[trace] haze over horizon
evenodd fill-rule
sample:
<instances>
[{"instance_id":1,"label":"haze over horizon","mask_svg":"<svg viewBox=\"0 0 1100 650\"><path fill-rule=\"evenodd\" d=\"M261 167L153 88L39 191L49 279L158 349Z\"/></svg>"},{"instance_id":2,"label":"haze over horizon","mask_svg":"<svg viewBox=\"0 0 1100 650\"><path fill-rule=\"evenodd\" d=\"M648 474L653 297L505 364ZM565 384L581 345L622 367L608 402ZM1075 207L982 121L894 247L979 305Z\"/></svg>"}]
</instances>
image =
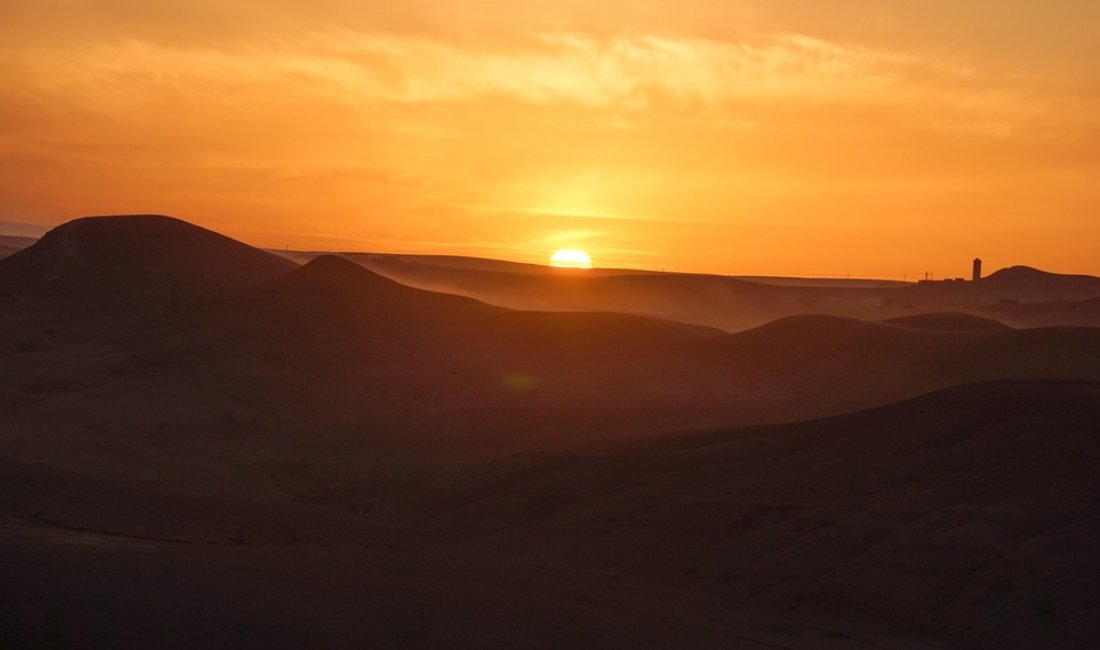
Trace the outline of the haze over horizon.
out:
<instances>
[{"instance_id":1,"label":"haze over horizon","mask_svg":"<svg viewBox=\"0 0 1100 650\"><path fill-rule=\"evenodd\" d=\"M407 0L0 0L0 582L0 648L523 650L643 648L838 650L1094 650L1100 623L1100 291L1100 2L837 0Z\"/></svg>"},{"instance_id":2,"label":"haze over horizon","mask_svg":"<svg viewBox=\"0 0 1100 650\"><path fill-rule=\"evenodd\" d=\"M1018 263L1058 272L1100 274L1094 247L1100 236L1100 153L1100 45L1094 37L1100 6L1064 0L1042 4L981 1L967 4L846 1L825 6L805 0L671 3L503 3L264 2L15 0L0 10L0 220L51 224L88 214L168 213L257 245L278 248L471 255L543 263L559 248L582 248L596 265L720 273L900 278L967 275L969 259L981 255L988 271Z\"/></svg>"}]
</instances>

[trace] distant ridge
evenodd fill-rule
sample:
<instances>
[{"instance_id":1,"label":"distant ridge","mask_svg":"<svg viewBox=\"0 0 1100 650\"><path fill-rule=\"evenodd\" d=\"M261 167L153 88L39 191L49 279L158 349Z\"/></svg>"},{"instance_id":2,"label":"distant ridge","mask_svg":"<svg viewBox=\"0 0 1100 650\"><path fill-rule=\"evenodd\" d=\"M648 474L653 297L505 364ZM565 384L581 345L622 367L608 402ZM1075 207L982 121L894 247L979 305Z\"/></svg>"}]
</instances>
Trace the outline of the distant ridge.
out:
<instances>
[{"instance_id":1,"label":"distant ridge","mask_svg":"<svg viewBox=\"0 0 1100 650\"><path fill-rule=\"evenodd\" d=\"M472 318L494 316L505 311L468 298L407 287L337 255L326 254L315 258L302 266L241 296L239 309L259 322L286 326L297 332L313 332L320 336L337 336L351 334L397 335L432 326L456 326Z\"/></svg>"},{"instance_id":2,"label":"distant ridge","mask_svg":"<svg viewBox=\"0 0 1100 650\"><path fill-rule=\"evenodd\" d=\"M1025 265L1015 265L1003 268L982 279L984 281L1012 282L1013 281L1035 281L1052 280L1062 278L1089 278L1093 276L1059 274L1046 271Z\"/></svg>"},{"instance_id":3,"label":"distant ridge","mask_svg":"<svg viewBox=\"0 0 1100 650\"><path fill-rule=\"evenodd\" d=\"M0 236L8 236L22 238L35 239L39 238L51 229L51 227L42 225L19 222L0 221Z\"/></svg>"},{"instance_id":4,"label":"distant ridge","mask_svg":"<svg viewBox=\"0 0 1100 650\"><path fill-rule=\"evenodd\" d=\"M886 359L918 349L927 344L928 335L884 324L826 315L802 315L783 318L746 331L726 335L716 340L704 342L703 347L708 358L720 359L732 368L755 375L764 376L774 373L805 373L809 364L835 358L848 359L853 366L859 359L876 366Z\"/></svg>"},{"instance_id":5,"label":"distant ridge","mask_svg":"<svg viewBox=\"0 0 1100 650\"><path fill-rule=\"evenodd\" d=\"M1068 294L1081 298L1088 298L1100 296L1100 278L1086 275L1056 274L1026 266L1018 265L1000 270L981 280L978 285L986 288L1009 289L1018 291L1043 292L1048 299L1061 299Z\"/></svg>"},{"instance_id":6,"label":"distant ridge","mask_svg":"<svg viewBox=\"0 0 1100 650\"><path fill-rule=\"evenodd\" d=\"M391 300L402 300L408 302L419 300L443 300L448 303L487 306L472 299L418 289L402 285L341 256L332 254L326 254L317 257L289 273L271 282L267 290L302 294L294 297L310 302L321 300L357 300L385 298Z\"/></svg>"},{"instance_id":7,"label":"distant ridge","mask_svg":"<svg viewBox=\"0 0 1100 650\"><path fill-rule=\"evenodd\" d=\"M35 243L38 239L29 237L23 237L11 235L0 235L0 259L5 258Z\"/></svg>"},{"instance_id":8,"label":"distant ridge","mask_svg":"<svg viewBox=\"0 0 1100 650\"><path fill-rule=\"evenodd\" d=\"M887 319L882 322L912 330L930 332L949 332L953 333L968 332L983 332L1010 329L1010 327L997 320L959 312L937 312Z\"/></svg>"},{"instance_id":9,"label":"distant ridge","mask_svg":"<svg viewBox=\"0 0 1100 650\"><path fill-rule=\"evenodd\" d=\"M878 323L849 318L825 315L808 314L781 318L753 329L726 336L728 340L764 347L777 346L790 349L805 345L821 351L829 351L857 346L864 347L874 344L904 340L911 338L909 333Z\"/></svg>"},{"instance_id":10,"label":"distant ridge","mask_svg":"<svg viewBox=\"0 0 1100 650\"><path fill-rule=\"evenodd\" d=\"M242 296L240 308L259 322L285 325L296 331L323 337L337 337L351 334L371 337L388 336L398 340L416 336L442 342L447 340L474 338L505 345L557 345L568 342L604 343L612 347L643 342L669 342L721 335L719 330L624 314L584 312L523 312L489 305L472 298L414 288L393 281L341 256L329 254L317 257L301 267Z\"/></svg>"}]
</instances>

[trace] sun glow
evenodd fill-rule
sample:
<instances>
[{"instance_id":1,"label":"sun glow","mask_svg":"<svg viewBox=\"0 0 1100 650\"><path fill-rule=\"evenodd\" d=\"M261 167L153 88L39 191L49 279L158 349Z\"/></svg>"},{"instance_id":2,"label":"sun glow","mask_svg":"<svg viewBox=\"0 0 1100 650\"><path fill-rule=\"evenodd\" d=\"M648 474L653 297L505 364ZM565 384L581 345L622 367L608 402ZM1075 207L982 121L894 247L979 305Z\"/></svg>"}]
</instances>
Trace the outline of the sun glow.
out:
<instances>
[{"instance_id":1,"label":"sun glow","mask_svg":"<svg viewBox=\"0 0 1100 650\"><path fill-rule=\"evenodd\" d=\"M554 253L551 257L551 265L556 267L571 268L592 268L592 263L590 258L585 252L575 249L563 249Z\"/></svg>"}]
</instances>

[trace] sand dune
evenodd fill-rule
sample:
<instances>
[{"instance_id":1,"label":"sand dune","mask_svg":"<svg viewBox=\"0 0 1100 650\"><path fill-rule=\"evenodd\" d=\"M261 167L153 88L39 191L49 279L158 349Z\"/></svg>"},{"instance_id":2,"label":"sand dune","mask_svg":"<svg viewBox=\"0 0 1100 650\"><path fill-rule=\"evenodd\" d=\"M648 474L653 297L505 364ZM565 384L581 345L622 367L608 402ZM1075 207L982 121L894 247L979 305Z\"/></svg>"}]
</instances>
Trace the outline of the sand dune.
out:
<instances>
[{"instance_id":1,"label":"sand dune","mask_svg":"<svg viewBox=\"0 0 1100 650\"><path fill-rule=\"evenodd\" d=\"M1012 328L968 312L914 314L900 302L866 304L892 294L934 305L981 286L852 289L772 286L713 276L541 274L402 262L425 284L460 279L523 302L545 296L555 311L522 311L396 282L397 273L339 256L317 256L301 265L164 216L72 221L0 263L0 484L8 498L1 518L5 601L24 593L1 626L6 644L49 644L48 616L63 616L68 645L148 646L168 629L181 646L233 647L242 637L266 647L758 647L1087 647L1096 592L1079 578L1092 570L1099 531L1090 509L1100 414L1100 329L1083 327ZM1093 280L1015 271L989 278L990 295L1086 295ZM786 316L734 333L696 324L742 308L739 325L776 313ZM827 308L877 316L871 321L817 312ZM666 309L694 324L640 315Z\"/></svg>"},{"instance_id":2,"label":"sand dune","mask_svg":"<svg viewBox=\"0 0 1100 650\"><path fill-rule=\"evenodd\" d=\"M618 444L567 456L515 458L444 479L404 498L400 507L411 516L429 517L462 544L489 552L621 572L672 586L720 596L737 607L843 620L881 617L941 633L958 644L1001 648L1088 647L1100 629L1089 614L1100 594L1086 577L1099 569L1093 547L1100 528L1092 508L1100 441L1100 383L1001 382L956 388L882 408L831 419L787 425L697 433Z\"/></svg>"},{"instance_id":3,"label":"sand dune","mask_svg":"<svg viewBox=\"0 0 1100 650\"><path fill-rule=\"evenodd\" d=\"M483 265L439 264L398 257L362 254L347 257L393 280L415 287L467 296L508 308L534 310L594 310L641 314L740 332L783 317L811 313L870 320L878 320L985 307L1007 299L1029 302L1058 298L1078 300L1100 296L1100 279L1087 276L1070 276L1047 273L1025 267L1006 268L978 282L938 282L913 284L872 281L829 281L806 279L743 278L693 274L622 272L607 270L544 269L540 273Z\"/></svg>"},{"instance_id":4,"label":"sand dune","mask_svg":"<svg viewBox=\"0 0 1100 650\"><path fill-rule=\"evenodd\" d=\"M351 335L362 341L375 337L387 337L387 345L398 345L408 337L419 336L422 345L454 345L456 341L471 338L516 346L576 345L615 347L679 342L697 337L718 336L721 331L641 317L609 313L547 313L517 312L492 306L469 298L411 288L385 278L341 257L326 255L314 259L301 268L243 297L233 311L240 313L257 310L255 317L280 329L290 326L299 332L324 337Z\"/></svg>"},{"instance_id":5,"label":"sand dune","mask_svg":"<svg viewBox=\"0 0 1100 650\"><path fill-rule=\"evenodd\" d=\"M0 289L17 298L43 294L61 297L92 291L96 300L123 298L138 301L167 302L173 300L205 299L228 295L288 272L294 265L278 257L176 219L158 216L127 216L123 217L89 217L69 222L52 230L34 245L4 261L0 267Z\"/></svg>"},{"instance_id":6,"label":"sand dune","mask_svg":"<svg viewBox=\"0 0 1100 650\"><path fill-rule=\"evenodd\" d=\"M44 638L42 611L64 612L65 621L54 631L74 640L137 647L170 632L183 648L202 639L212 647L232 647L243 635L268 647L385 645L389 647L510 647L689 645L693 647L884 648L919 647L1088 648L1098 631L1089 613L1100 596L1086 578L1094 572L1097 523L1087 496L1095 491L1100 392L1098 384L1015 382L961 387L892 406L821 421L646 438L557 454L515 456L455 469L375 502L370 512L350 522L303 505L173 495L157 488L98 481L12 464L0 464L13 504L4 520L5 594L20 594L4 612L7 642ZM504 615L502 628L488 625Z\"/></svg>"},{"instance_id":7,"label":"sand dune","mask_svg":"<svg viewBox=\"0 0 1100 650\"><path fill-rule=\"evenodd\" d=\"M296 264L169 216L83 217L59 226L32 245L0 261L0 324L8 340L0 341L0 349L46 349L95 338L127 336L132 329L175 317L182 311L225 298L290 271Z\"/></svg>"},{"instance_id":8,"label":"sand dune","mask_svg":"<svg viewBox=\"0 0 1100 650\"><path fill-rule=\"evenodd\" d=\"M483 271L558 276L566 276L578 273L575 269L536 264L466 256L345 252L338 255L365 266L377 265L382 266L418 266L439 267L460 270ZM628 269L602 268L586 269L585 274L595 276L633 274L649 274L655 271ZM283 251L273 250L273 252L304 262L330 253L302 251Z\"/></svg>"},{"instance_id":9,"label":"sand dune","mask_svg":"<svg viewBox=\"0 0 1100 650\"><path fill-rule=\"evenodd\" d=\"M1003 330L1009 326L997 320L960 312L937 312L888 319L883 322L908 329L935 332L974 332Z\"/></svg>"},{"instance_id":10,"label":"sand dune","mask_svg":"<svg viewBox=\"0 0 1100 650\"><path fill-rule=\"evenodd\" d=\"M12 417L40 437L23 436L26 459L60 463L70 470L92 465L107 476L136 474L117 458L121 451L160 458L173 483L194 484L178 469L179 435L191 435L194 447L212 458L231 453L250 440L264 440L273 462L306 453L313 462L332 462L339 452L353 459L369 452L458 455L561 447L583 441L726 422L743 424L824 416L881 404L960 383L1005 378L1100 378L1096 330L932 332L820 315L790 317L737 335L628 314L516 312L469 299L403 286L337 256L321 256L301 268L201 230L160 218L132 218L123 222L158 252L148 273L140 274L139 261L116 262L123 251L109 220L87 220L57 229L93 228L71 260L57 254L61 235L52 235L0 268L0 282L33 276L25 268L50 261L65 279L80 269L91 277L145 277L137 286L71 293L42 289L35 305L94 305L136 295L185 295L156 287L189 287L192 299L163 303L167 316L96 341L89 349L66 333L75 325L53 312L44 321L31 309L25 329L38 337L11 342L5 363L12 377L26 377L2 387ZM74 456L70 430L102 428L120 449ZM602 278L597 290L629 304L637 289L636 278ZM294 442L306 430L344 452L304 449ZM769 287L715 278L713 290L769 291ZM211 287L216 273L237 274L231 283ZM100 413L103 401L117 403L121 416ZM368 481L351 489L353 493L378 489ZM661 276L653 279L679 286L685 279ZM290 271L261 283L277 266ZM337 471L333 483L346 481Z\"/></svg>"}]
</instances>

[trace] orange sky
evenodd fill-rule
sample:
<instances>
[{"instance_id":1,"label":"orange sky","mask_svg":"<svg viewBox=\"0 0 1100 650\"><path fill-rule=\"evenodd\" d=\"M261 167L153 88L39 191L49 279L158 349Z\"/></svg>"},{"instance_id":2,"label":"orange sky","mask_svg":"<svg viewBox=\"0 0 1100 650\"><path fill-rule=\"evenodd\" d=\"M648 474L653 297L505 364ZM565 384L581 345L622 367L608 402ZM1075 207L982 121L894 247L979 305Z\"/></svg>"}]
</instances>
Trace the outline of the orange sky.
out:
<instances>
[{"instance_id":1,"label":"orange sky","mask_svg":"<svg viewBox=\"0 0 1100 650\"><path fill-rule=\"evenodd\" d=\"M7 0L0 5L0 220L50 224L87 214L154 212L172 214L261 246L464 254L543 262L558 248L586 249L597 265L727 273L877 276L966 275L973 255L985 257L988 269L1021 262L1055 271L1100 274L1100 3L1071 0L924 0L731 0L627 2L481 0L469 2L338 0Z\"/></svg>"}]
</instances>

